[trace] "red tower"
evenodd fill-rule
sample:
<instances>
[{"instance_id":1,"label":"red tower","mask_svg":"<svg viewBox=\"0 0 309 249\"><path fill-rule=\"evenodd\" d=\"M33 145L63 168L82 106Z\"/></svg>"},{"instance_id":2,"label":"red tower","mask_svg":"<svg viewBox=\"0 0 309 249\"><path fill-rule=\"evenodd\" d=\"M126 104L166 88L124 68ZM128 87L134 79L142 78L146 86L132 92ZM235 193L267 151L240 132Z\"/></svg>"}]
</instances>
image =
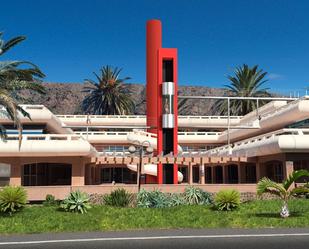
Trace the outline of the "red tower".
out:
<instances>
[{"instance_id":1,"label":"red tower","mask_svg":"<svg viewBox=\"0 0 309 249\"><path fill-rule=\"evenodd\" d=\"M157 151L158 155L166 155L172 153L176 155L178 151L178 129L177 118L178 114L177 109L178 104L177 97L177 93L178 89L177 84L177 49L171 48L162 48L162 28L160 20L151 20L147 22L146 35L146 48L147 80L146 88L147 110L147 126L151 126L148 131L157 134ZM178 184L178 168L177 164L158 164L157 175L157 181L160 185L164 183L169 184L171 183Z\"/></svg>"}]
</instances>

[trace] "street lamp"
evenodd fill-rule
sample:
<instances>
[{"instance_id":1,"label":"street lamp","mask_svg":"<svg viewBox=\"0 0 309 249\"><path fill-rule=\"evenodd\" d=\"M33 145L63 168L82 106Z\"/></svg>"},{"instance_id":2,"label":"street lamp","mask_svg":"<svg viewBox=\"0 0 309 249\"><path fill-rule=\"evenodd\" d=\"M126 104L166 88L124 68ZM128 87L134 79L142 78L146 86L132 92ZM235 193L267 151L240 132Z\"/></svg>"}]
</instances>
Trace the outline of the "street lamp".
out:
<instances>
[{"instance_id":1,"label":"street lamp","mask_svg":"<svg viewBox=\"0 0 309 249\"><path fill-rule=\"evenodd\" d=\"M138 192L140 192L141 184L141 170L143 166L143 164L144 148L145 144L148 144L148 147L146 147L146 153L149 154L153 153L153 149L151 146L149 141L147 140L141 142L137 140L132 142L133 144L137 144L138 148L134 145L129 146L128 151L132 154L134 154L137 150L139 153L139 163L137 169L137 178Z\"/></svg>"}]
</instances>

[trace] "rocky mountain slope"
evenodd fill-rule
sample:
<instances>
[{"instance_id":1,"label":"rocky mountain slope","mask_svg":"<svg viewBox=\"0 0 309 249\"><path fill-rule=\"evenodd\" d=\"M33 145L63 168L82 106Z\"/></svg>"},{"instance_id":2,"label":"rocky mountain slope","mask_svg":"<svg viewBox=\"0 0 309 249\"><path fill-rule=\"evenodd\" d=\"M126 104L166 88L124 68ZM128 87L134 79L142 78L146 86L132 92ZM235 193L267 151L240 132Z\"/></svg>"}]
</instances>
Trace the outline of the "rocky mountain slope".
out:
<instances>
[{"instance_id":1,"label":"rocky mountain slope","mask_svg":"<svg viewBox=\"0 0 309 249\"><path fill-rule=\"evenodd\" d=\"M44 105L56 114L82 114L80 105L86 94L82 92L84 84L76 83L43 83L46 88L47 92L44 96L36 93L24 92L23 96L28 99L23 103L32 104L40 104ZM211 106L214 102L211 100L189 100L185 103L186 108L184 108L183 115L209 115ZM179 95L190 95L194 96L198 95L221 96L225 92L221 89L197 86L179 86ZM146 105L145 104L145 85L139 84L127 84L126 86L128 87L135 101L136 107L136 114L145 114Z\"/></svg>"}]
</instances>

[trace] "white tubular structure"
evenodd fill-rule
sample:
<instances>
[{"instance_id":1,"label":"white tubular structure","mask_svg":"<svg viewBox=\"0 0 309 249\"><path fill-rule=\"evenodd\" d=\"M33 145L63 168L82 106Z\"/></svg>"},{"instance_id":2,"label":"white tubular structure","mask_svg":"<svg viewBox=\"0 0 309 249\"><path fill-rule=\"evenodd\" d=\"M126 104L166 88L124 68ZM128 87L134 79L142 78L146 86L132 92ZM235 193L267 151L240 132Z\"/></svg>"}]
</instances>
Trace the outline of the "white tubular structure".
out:
<instances>
[{"instance_id":1,"label":"white tubular structure","mask_svg":"<svg viewBox=\"0 0 309 249\"><path fill-rule=\"evenodd\" d=\"M142 174L146 174L154 176L157 176L157 165L155 164L144 164L142 170ZM137 171L137 165L135 164L128 164L127 166L130 170L135 171ZM178 171L178 181L180 184L183 180L183 175L182 173Z\"/></svg>"},{"instance_id":2,"label":"white tubular structure","mask_svg":"<svg viewBox=\"0 0 309 249\"><path fill-rule=\"evenodd\" d=\"M18 135L9 135L6 141L0 140L0 157L9 156L23 156L27 157L38 156L91 156L96 154L95 148L91 146L89 142L77 135L43 134L45 135L22 135L21 145L19 149L19 139Z\"/></svg>"},{"instance_id":3,"label":"white tubular structure","mask_svg":"<svg viewBox=\"0 0 309 249\"><path fill-rule=\"evenodd\" d=\"M19 113L18 115L20 119L23 124L33 124L33 120L37 124L46 124L47 128L56 134L73 134L73 130L63 127L65 126L63 122L55 115L48 109L45 106L41 105L20 105L24 110L30 114L31 119L28 118ZM10 124L13 122L4 114L6 113L5 109L1 106L0 107L0 123L3 124Z\"/></svg>"},{"instance_id":4,"label":"white tubular structure","mask_svg":"<svg viewBox=\"0 0 309 249\"><path fill-rule=\"evenodd\" d=\"M309 114L309 97L305 96L307 97L301 98L303 99L296 100L285 105L280 106L279 108L275 108L273 103L269 103L269 105L272 104L274 108L269 110L265 114L261 114L259 123L260 127L259 129L234 129L230 131L230 137L231 141L242 139L248 137L265 133L271 130L280 129L288 125L301 120L308 118ZM227 136L226 132L223 132L219 139L220 140L224 140ZM250 113L243 117L243 121L241 121L242 125L245 121L249 122L250 120L246 120L246 116L253 115Z\"/></svg>"},{"instance_id":5,"label":"white tubular structure","mask_svg":"<svg viewBox=\"0 0 309 249\"><path fill-rule=\"evenodd\" d=\"M262 156L281 153L292 152L296 153L299 152L309 152L309 129L282 129L277 131L265 134L255 137L237 142L234 145L232 149L232 156L245 157L249 157ZM223 147L216 148L206 152L205 154L208 156L228 156L229 150L229 146L221 146Z\"/></svg>"}]
</instances>

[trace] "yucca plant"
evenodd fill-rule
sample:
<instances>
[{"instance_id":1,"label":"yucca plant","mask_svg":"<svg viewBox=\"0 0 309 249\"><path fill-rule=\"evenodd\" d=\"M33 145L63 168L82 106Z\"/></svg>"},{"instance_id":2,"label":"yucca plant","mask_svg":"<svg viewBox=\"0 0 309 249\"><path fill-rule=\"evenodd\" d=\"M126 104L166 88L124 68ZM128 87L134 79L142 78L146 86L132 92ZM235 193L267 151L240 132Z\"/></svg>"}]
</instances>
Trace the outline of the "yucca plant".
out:
<instances>
[{"instance_id":1,"label":"yucca plant","mask_svg":"<svg viewBox=\"0 0 309 249\"><path fill-rule=\"evenodd\" d=\"M75 191L70 193L68 197L64 200L63 201L60 206L62 208L66 211L71 212L83 213L87 213L87 209L88 211L91 207L89 203L89 197L87 193L82 192L78 190Z\"/></svg>"},{"instance_id":2,"label":"yucca plant","mask_svg":"<svg viewBox=\"0 0 309 249\"><path fill-rule=\"evenodd\" d=\"M9 213L10 215L20 210L26 205L27 201L27 194L24 188L20 187L10 186L6 186L0 192L0 211L5 213Z\"/></svg>"},{"instance_id":3,"label":"yucca plant","mask_svg":"<svg viewBox=\"0 0 309 249\"><path fill-rule=\"evenodd\" d=\"M207 192L206 192L199 188L191 187L187 187L185 190L184 194L184 198L185 202L189 205L204 205L211 204L212 202L211 195Z\"/></svg>"},{"instance_id":4,"label":"yucca plant","mask_svg":"<svg viewBox=\"0 0 309 249\"><path fill-rule=\"evenodd\" d=\"M104 199L104 203L107 205L119 207L128 207L132 200L132 194L131 194L124 189L117 189L113 191L108 195L106 195L102 198Z\"/></svg>"},{"instance_id":5,"label":"yucca plant","mask_svg":"<svg viewBox=\"0 0 309 249\"><path fill-rule=\"evenodd\" d=\"M220 190L215 196L214 202L217 209L221 211L231 211L239 207L240 203L240 193L237 191L233 189L229 189L225 190Z\"/></svg>"},{"instance_id":6,"label":"yucca plant","mask_svg":"<svg viewBox=\"0 0 309 249\"><path fill-rule=\"evenodd\" d=\"M186 203L182 194L179 194L173 193L168 196L169 200L169 206L172 207L176 206L185 205Z\"/></svg>"},{"instance_id":7,"label":"yucca plant","mask_svg":"<svg viewBox=\"0 0 309 249\"><path fill-rule=\"evenodd\" d=\"M292 183L293 185L296 181L296 180L302 177L308 177L309 175L309 171L305 170L296 170L298 171L293 171L283 183L277 183L273 181L266 177L262 178L258 183L257 188L257 195L260 196L265 193L270 193L277 196L282 200L283 204L281 209L280 216L284 218L289 217L288 200L294 195L304 194L309 193L309 190L308 185L295 187L296 188L292 188Z\"/></svg>"},{"instance_id":8,"label":"yucca plant","mask_svg":"<svg viewBox=\"0 0 309 249\"><path fill-rule=\"evenodd\" d=\"M138 207L151 208L162 208L169 207L170 205L170 201L167 195L166 195L162 192L158 190L151 191L147 191L143 189L138 193L137 198L137 205Z\"/></svg>"}]
</instances>

